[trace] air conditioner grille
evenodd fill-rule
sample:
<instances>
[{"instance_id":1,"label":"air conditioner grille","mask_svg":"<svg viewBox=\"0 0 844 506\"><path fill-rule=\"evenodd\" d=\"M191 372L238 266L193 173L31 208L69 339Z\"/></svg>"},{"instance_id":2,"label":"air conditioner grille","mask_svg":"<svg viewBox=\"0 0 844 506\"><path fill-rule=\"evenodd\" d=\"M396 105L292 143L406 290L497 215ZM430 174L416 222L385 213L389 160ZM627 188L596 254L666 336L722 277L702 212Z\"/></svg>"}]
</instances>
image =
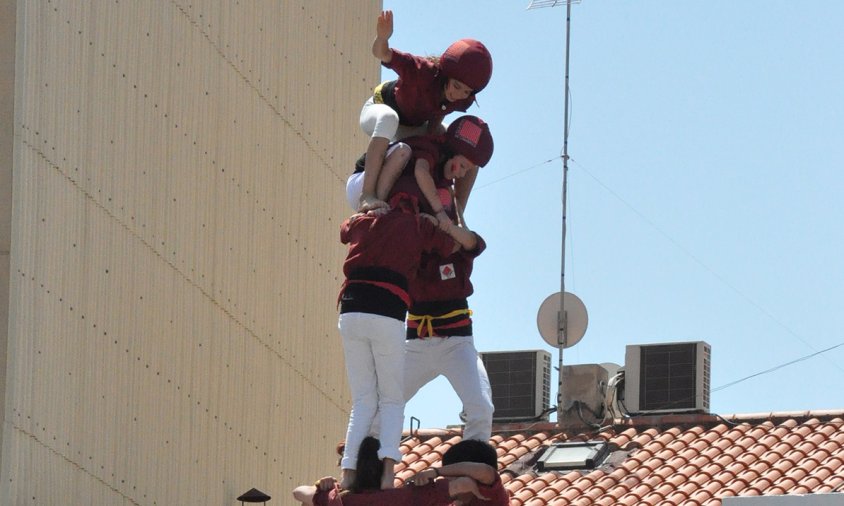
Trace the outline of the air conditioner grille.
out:
<instances>
[{"instance_id":1,"label":"air conditioner grille","mask_svg":"<svg viewBox=\"0 0 844 506\"><path fill-rule=\"evenodd\" d=\"M695 408L696 376L696 349L694 344L682 344L642 347L641 352L641 364L643 380L640 384L640 405L642 410L661 409L668 407L678 409Z\"/></svg>"},{"instance_id":2,"label":"air conditioner grille","mask_svg":"<svg viewBox=\"0 0 844 506\"><path fill-rule=\"evenodd\" d=\"M539 417L550 403L551 359L549 352L538 350L530 351L498 352L488 352L480 354L491 385L493 402L495 409L493 417L494 421L506 421L532 419Z\"/></svg>"},{"instance_id":3,"label":"air conditioner grille","mask_svg":"<svg viewBox=\"0 0 844 506\"><path fill-rule=\"evenodd\" d=\"M543 382L542 395L542 402L541 406L545 407L550 406L551 369L551 357L549 354L545 354L541 356L542 358L542 378Z\"/></svg>"}]
</instances>

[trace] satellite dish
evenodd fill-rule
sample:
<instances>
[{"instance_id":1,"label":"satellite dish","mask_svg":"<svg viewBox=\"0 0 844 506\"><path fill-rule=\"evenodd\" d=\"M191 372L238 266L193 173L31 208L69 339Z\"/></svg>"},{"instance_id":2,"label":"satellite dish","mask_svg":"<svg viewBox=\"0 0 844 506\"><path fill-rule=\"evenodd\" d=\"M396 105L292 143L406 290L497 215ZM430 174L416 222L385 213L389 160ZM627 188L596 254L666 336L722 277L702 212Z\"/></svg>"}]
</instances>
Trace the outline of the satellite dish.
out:
<instances>
[{"instance_id":1,"label":"satellite dish","mask_svg":"<svg viewBox=\"0 0 844 506\"><path fill-rule=\"evenodd\" d=\"M537 325L540 334L549 345L556 347L560 345L559 340L562 336L560 329L560 321L559 314L561 310L561 302L560 291L547 297L540 306L537 317ZM566 313L566 342L563 347L568 348L578 343L584 335L588 324L588 317L585 305L576 295L566 292L563 300Z\"/></svg>"}]
</instances>

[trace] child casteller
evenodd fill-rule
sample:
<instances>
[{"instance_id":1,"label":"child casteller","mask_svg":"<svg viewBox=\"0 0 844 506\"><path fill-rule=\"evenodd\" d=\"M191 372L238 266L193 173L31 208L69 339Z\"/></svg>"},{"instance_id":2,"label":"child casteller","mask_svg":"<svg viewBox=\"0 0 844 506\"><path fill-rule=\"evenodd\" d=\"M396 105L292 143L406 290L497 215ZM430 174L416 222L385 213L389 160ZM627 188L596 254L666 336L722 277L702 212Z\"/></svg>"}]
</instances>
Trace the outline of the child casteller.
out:
<instances>
[{"instance_id":1,"label":"child casteller","mask_svg":"<svg viewBox=\"0 0 844 506\"><path fill-rule=\"evenodd\" d=\"M467 190L462 199L456 190L461 187L461 183L471 177L473 182L478 169L489 162L495 145L489 127L483 120L475 116L464 115L452 122L444 134L409 137L389 145L377 186L378 194L383 197L389 196L396 191L396 182L408 176L414 179L416 189L421 190L420 209L436 216L444 231L451 223L451 219L444 211L444 206L439 197L440 190L455 188L458 215L462 215L468 200L468 190L472 185L464 186ZM363 155L356 163L355 174L363 174L369 155ZM408 189L407 183L401 185L403 191Z\"/></svg>"},{"instance_id":2,"label":"child casteller","mask_svg":"<svg viewBox=\"0 0 844 506\"><path fill-rule=\"evenodd\" d=\"M366 210L386 206L383 198L378 198L376 188L388 144L392 141L425 133L439 134L443 132L442 119L453 111L466 111L475 100L475 95L486 87L492 75L492 58L486 47L479 41L472 39L462 39L451 44L439 58L423 58L390 48L388 41L393 32L393 16L391 11L383 11L377 21L376 37L372 47L372 54L381 61L384 67L394 70L399 79L383 83L375 88L373 95L364 105L360 117L360 125L364 132L371 137L367 150L367 160L365 170L350 177L347 183L347 199L354 210ZM458 202L463 202L470 191L476 175L476 169L456 187Z\"/></svg>"}]
</instances>

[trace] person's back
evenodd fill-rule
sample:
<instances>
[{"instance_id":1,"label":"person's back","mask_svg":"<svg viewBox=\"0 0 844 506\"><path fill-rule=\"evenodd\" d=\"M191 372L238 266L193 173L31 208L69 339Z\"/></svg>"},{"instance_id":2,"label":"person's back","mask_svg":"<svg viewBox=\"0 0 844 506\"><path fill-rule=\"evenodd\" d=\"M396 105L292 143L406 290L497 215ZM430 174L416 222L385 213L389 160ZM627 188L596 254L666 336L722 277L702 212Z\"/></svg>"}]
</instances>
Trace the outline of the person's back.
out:
<instances>
[{"instance_id":1,"label":"person's back","mask_svg":"<svg viewBox=\"0 0 844 506\"><path fill-rule=\"evenodd\" d=\"M341 464L343 470L342 485L346 488L354 481L356 454L362 441L369 434L377 416L383 446L379 454L385 465L380 488L391 488L393 484L393 465L402 458L399 450L404 410L403 374L404 366L404 320L410 300L407 294L408 278L415 274L423 251L437 251L446 254L455 248L455 241L429 221L417 215L415 199L398 194L391 201L392 209L386 213L358 214L345 221L341 227L341 241L350 247L343 268L346 279L340 291L338 328L342 337L348 382L353 397L346 437L346 447Z\"/></svg>"},{"instance_id":2,"label":"person's back","mask_svg":"<svg viewBox=\"0 0 844 506\"><path fill-rule=\"evenodd\" d=\"M343 268L344 274L348 277L357 270L378 268L390 270L407 279L415 275L422 251L434 249L450 253L454 243L452 239L445 234L435 234L435 225L414 213L395 208L381 215L359 214L348 219L341 229L341 242L350 246Z\"/></svg>"}]
</instances>

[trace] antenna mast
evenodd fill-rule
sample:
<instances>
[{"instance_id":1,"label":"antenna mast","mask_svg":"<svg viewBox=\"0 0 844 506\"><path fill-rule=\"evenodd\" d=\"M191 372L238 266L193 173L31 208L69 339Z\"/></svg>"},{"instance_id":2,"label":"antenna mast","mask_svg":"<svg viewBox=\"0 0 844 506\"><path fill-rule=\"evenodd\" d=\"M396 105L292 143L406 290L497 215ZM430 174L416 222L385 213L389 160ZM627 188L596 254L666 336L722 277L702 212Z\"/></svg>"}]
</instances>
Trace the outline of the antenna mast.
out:
<instances>
[{"instance_id":1,"label":"antenna mast","mask_svg":"<svg viewBox=\"0 0 844 506\"><path fill-rule=\"evenodd\" d=\"M569 101L570 95L569 86L570 37L571 15L571 4L580 2L580 0L532 0L528 8L553 7L566 3L566 24L564 98L564 132L563 147L562 220L561 267L559 302L557 344L559 352L558 369L557 415L559 420L563 413L564 404L563 381L563 349L569 346L567 331L568 326L565 302L565 256L567 205L568 146L569 126Z\"/></svg>"}]
</instances>

